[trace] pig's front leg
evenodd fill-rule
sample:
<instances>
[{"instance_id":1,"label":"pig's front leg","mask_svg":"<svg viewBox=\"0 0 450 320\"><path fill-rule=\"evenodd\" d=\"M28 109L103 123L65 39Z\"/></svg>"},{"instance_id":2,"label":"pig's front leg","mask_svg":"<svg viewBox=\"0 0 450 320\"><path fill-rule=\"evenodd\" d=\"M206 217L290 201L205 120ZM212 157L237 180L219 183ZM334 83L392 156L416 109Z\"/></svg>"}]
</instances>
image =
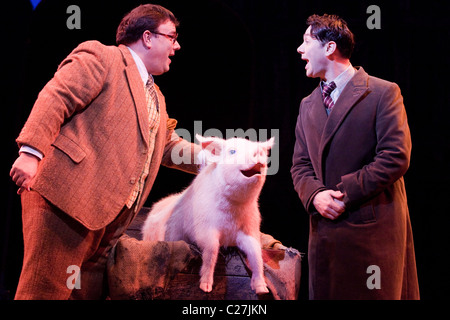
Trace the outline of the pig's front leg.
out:
<instances>
[{"instance_id":1,"label":"pig's front leg","mask_svg":"<svg viewBox=\"0 0 450 320\"><path fill-rule=\"evenodd\" d=\"M253 237L246 234L241 231L237 235L237 246L246 254L251 270L252 270L251 287L257 294L265 294L269 292L267 285L264 278L262 254L260 242Z\"/></svg>"},{"instance_id":2,"label":"pig's front leg","mask_svg":"<svg viewBox=\"0 0 450 320\"><path fill-rule=\"evenodd\" d=\"M209 233L207 237L202 241L198 243L198 244L202 251L202 264L200 272L200 289L207 293L212 291L214 271L220 247L219 238L218 234L213 234Z\"/></svg>"}]
</instances>

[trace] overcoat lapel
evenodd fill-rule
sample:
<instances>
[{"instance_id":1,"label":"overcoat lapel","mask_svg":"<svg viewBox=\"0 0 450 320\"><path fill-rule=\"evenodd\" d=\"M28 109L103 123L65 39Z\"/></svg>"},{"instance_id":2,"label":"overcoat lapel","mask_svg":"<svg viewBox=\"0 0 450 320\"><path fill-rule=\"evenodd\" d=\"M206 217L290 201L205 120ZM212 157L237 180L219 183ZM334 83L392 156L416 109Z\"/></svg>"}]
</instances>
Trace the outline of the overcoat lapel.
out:
<instances>
[{"instance_id":1,"label":"overcoat lapel","mask_svg":"<svg viewBox=\"0 0 450 320\"><path fill-rule=\"evenodd\" d=\"M316 86L318 87L311 93L311 95L304 99L302 102L303 117L302 124L307 130L310 137L308 138L315 146L319 147L321 139L327 120L327 114L323 103L321 91L320 86ZM322 180L322 172L320 171L315 173L319 180ZM320 160L321 157L319 155L318 161L319 169L321 165Z\"/></svg>"},{"instance_id":2,"label":"overcoat lapel","mask_svg":"<svg viewBox=\"0 0 450 320\"><path fill-rule=\"evenodd\" d=\"M126 47L121 45L119 47L123 55L125 64L126 64L125 71L131 93L133 98L138 120L142 138L147 146L149 145L149 135L148 133L149 123L147 107L143 83L137 67L131 54Z\"/></svg>"},{"instance_id":3,"label":"overcoat lapel","mask_svg":"<svg viewBox=\"0 0 450 320\"><path fill-rule=\"evenodd\" d=\"M341 126L347 115L359 100L365 95L368 90L368 75L361 67L347 84L334 106L332 111L326 120L322 134L319 152L322 155L325 148L337 130ZM326 107L322 106L322 110Z\"/></svg>"},{"instance_id":4,"label":"overcoat lapel","mask_svg":"<svg viewBox=\"0 0 450 320\"><path fill-rule=\"evenodd\" d=\"M317 130L317 134L322 135L324 129L327 122L328 118L325 107L323 102L321 91L319 85L313 92L310 97L309 101L310 105L310 118L315 120L313 123Z\"/></svg>"}]
</instances>

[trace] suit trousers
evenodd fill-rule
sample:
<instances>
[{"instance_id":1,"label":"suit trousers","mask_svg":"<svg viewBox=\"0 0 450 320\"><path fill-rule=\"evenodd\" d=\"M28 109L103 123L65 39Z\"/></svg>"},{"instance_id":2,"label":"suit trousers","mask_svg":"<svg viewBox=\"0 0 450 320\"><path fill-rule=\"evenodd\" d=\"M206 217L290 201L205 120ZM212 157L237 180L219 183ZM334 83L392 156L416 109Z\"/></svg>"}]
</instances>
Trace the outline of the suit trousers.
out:
<instances>
[{"instance_id":1,"label":"suit trousers","mask_svg":"<svg viewBox=\"0 0 450 320\"><path fill-rule=\"evenodd\" d=\"M134 205L130 210L125 206L113 222L100 230L90 230L52 204L35 191L26 191L21 195L24 244L24 256L22 269L15 297L16 300L34 300L103 299L107 297L106 263L109 253L121 235L125 232L135 215ZM75 278L78 273L80 278Z\"/></svg>"}]
</instances>

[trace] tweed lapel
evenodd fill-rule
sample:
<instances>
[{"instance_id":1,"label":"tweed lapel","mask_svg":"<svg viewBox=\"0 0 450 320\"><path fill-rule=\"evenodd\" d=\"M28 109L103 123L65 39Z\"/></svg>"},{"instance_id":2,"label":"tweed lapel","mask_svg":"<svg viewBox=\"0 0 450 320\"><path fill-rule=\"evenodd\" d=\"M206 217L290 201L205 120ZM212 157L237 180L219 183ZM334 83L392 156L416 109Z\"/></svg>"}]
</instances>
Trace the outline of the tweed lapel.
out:
<instances>
[{"instance_id":1,"label":"tweed lapel","mask_svg":"<svg viewBox=\"0 0 450 320\"><path fill-rule=\"evenodd\" d=\"M155 82L155 87L157 95L159 109L159 113L161 114L165 114L166 112L165 98L164 97L158 85L157 86Z\"/></svg>"},{"instance_id":2,"label":"tweed lapel","mask_svg":"<svg viewBox=\"0 0 450 320\"><path fill-rule=\"evenodd\" d=\"M149 136L148 132L149 124L147 106L144 89L143 88L143 83L140 75L134 60L129 50L125 46L121 45L118 47L121 51L124 59L125 67L125 73L128 81L128 85L134 102L141 134L144 141L147 146L149 145Z\"/></svg>"},{"instance_id":3,"label":"tweed lapel","mask_svg":"<svg viewBox=\"0 0 450 320\"><path fill-rule=\"evenodd\" d=\"M341 126L347 115L358 101L365 95L368 90L368 75L361 66L352 79L347 84L334 106L332 111L328 117L324 126L319 150L321 154L337 130Z\"/></svg>"}]
</instances>

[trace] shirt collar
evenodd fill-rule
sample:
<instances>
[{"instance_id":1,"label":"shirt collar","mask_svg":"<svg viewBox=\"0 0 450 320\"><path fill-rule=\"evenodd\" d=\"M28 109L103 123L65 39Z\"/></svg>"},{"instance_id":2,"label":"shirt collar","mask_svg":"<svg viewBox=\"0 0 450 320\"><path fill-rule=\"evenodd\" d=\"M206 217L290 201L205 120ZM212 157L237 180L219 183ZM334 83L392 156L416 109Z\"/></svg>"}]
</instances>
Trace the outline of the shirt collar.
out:
<instances>
[{"instance_id":1,"label":"shirt collar","mask_svg":"<svg viewBox=\"0 0 450 320\"><path fill-rule=\"evenodd\" d=\"M340 74L333 80L332 81L334 81L338 90L342 91L343 89L350 80L354 75L356 72L355 68L353 68L352 64L348 64L350 65ZM321 82L321 87L322 89L324 84L329 84L331 81L327 82Z\"/></svg>"},{"instance_id":2,"label":"shirt collar","mask_svg":"<svg viewBox=\"0 0 450 320\"><path fill-rule=\"evenodd\" d=\"M127 47L129 50L135 62L139 72L144 85L146 85L148 80L150 76L141 58L129 47ZM152 79L153 81L153 76Z\"/></svg>"}]
</instances>

